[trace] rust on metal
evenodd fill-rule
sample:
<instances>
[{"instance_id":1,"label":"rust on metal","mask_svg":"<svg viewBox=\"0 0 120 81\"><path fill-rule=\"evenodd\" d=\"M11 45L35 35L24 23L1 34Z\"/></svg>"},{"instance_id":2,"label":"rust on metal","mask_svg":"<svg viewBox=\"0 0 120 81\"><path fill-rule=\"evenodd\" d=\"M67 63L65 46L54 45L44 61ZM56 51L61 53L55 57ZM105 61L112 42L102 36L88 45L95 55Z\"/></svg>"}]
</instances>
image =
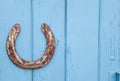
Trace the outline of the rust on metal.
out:
<instances>
[{"instance_id":1,"label":"rust on metal","mask_svg":"<svg viewBox=\"0 0 120 81\"><path fill-rule=\"evenodd\" d=\"M7 39L7 42L6 47L8 55L12 62L16 64L18 66L25 69L35 69L40 68L48 64L52 58L55 50L55 39L53 33L48 25L44 23L43 25L42 23L42 30L45 36L47 44L46 47L46 49L43 56L39 59L34 61L27 61L23 59L17 54L15 46L16 39L20 31L20 26L19 24L15 24L11 30Z\"/></svg>"}]
</instances>

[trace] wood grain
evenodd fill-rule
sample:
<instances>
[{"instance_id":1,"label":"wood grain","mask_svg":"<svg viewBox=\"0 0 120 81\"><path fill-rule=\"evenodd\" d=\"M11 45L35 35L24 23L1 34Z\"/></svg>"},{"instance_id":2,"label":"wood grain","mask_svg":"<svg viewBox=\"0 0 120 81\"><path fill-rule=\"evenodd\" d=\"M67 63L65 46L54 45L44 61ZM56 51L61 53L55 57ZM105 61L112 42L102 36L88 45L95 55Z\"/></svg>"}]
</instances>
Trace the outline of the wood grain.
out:
<instances>
[{"instance_id":1,"label":"wood grain","mask_svg":"<svg viewBox=\"0 0 120 81\"><path fill-rule=\"evenodd\" d=\"M66 55L67 63L67 81L98 81L99 72L98 67L98 40L99 16L99 0L67 0L67 50Z\"/></svg>"},{"instance_id":2,"label":"wood grain","mask_svg":"<svg viewBox=\"0 0 120 81\"><path fill-rule=\"evenodd\" d=\"M51 29L54 33L55 38L56 42L56 48L54 56L49 64L45 67L41 69L35 70L33 72L33 81L64 81L65 75L65 57L64 59L65 53L65 25L64 27L65 22L64 17L65 19L65 14L64 16L65 10L65 0L33 0L32 4L33 14L33 55L33 60L37 59L42 56L45 50L45 46L46 44L45 39L41 31L40 27L42 23L47 23L51 28Z\"/></svg>"},{"instance_id":3,"label":"wood grain","mask_svg":"<svg viewBox=\"0 0 120 81\"><path fill-rule=\"evenodd\" d=\"M32 71L30 70L24 70L18 67L12 63L7 54L6 49L6 45L7 37L9 33L9 32L14 24L19 23L21 24L22 28L21 34L19 36L17 40L16 45L17 52L19 52L19 55L23 58L27 60L32 60L32 56L31 49L32 49L31 42L32 44L31 37L31 33L32 35L31 28L32 30L31 23L31 1L29 0L0 0L0 33L1 31L0 36L0 41L1 39L0 44L0 81L32 81ZM30 51L25 51L28 50Z\"/></svg>"},{"instance_id":4,"label":"wood grain","mask_svg":"<svg viewBox=\"0 0 120 81\"><path fill-rule=\"evenodd\" d=\"M118 0L103 0L101 1L100 18L100 49L101 47L100 51L100 55L101 53L100 58L101 58L100 63L101 67L100 65L100 81L116 81L115 78L115 73L119 71L120 69L120 42L119 43L120 39L120 16L119 18L120 14L120 1Z\"/></svg>"}]
</instances>

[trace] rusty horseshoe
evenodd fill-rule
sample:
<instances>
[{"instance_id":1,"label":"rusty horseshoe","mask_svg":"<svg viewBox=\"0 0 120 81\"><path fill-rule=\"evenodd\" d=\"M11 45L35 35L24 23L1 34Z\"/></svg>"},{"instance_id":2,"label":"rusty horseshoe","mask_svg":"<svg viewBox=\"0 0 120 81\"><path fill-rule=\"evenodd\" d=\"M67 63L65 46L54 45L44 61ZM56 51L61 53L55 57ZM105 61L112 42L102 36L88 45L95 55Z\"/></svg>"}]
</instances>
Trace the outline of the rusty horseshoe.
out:
<instances>
[{"instance_id":1,"label":"rusty horseshoe","mask_svg":"<svg viewBox=\"0 0 120 81\"><path fill-rule=\"evenodd\" d=\"M25 69L34 69L41 68L49 63L52 58L54 54L55 48L55 39L53 33L50 28L47 24L43 23L42 26L42 30L45 36L47 44L46 45L46 49L44 54L40 59L33 61L27 61L23 59L17 54L15 46L16 39L20 31L20 26L19 24L15 24L11 30L7 39L6 48L8 55L12 62L18 66Z\"/></svg>"}]
</instances>

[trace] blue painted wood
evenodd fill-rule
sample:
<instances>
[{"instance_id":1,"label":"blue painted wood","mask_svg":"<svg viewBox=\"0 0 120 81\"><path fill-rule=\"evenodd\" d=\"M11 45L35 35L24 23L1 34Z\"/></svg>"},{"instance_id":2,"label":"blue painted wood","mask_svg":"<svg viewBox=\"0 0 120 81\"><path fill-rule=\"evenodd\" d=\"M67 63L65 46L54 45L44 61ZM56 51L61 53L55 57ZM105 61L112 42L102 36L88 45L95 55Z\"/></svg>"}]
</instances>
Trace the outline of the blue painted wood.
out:
<instances>
[{"instance_id":1,"label":"blue painted wood","mask_svg":"<svg viewBox=\"0 0 120 81\"><path fill-rule=\"evenodd\" d=\"M120 17L119 18L120 10L120 2L117 0L90 0L92 1L86 0L46 0L1 0L0 3L0 60L0 81L115 81L115 73L119 72L120 64L119 60L120 54L119 56L120 50L119 52L120 45L119 47L120 41L119 43L120 37L119 38L120 30L120 23L119 25ZM36 60L42 56L45 50L46 44L45 38L41 30L41 24L46 22L51 28L54 33L56 40L56 49L55 54L53 58L49 64L43 68L35 70L25 70L18 67L11 62L7 55L6 50L6 40L9 32L12 27L15 23L20 23L22 27L21 28L21 32L17 40L16 45L17 51L21 57L27 60Z\"/></svg>"},{"instance_id":2,"label":"blue painted wood","mask_svg":"<svg viewBox=\"0 0 120 81\"><path fill-rule=\"evenodd\" d=\"M31 60L32 55L31 50L32 49L31 44L32 43L31 38L31 33L32 35L31 30L31 1L29 0L0 0L0 81L32 81L32 71L30 70L25 70L18 67L12 63L8 56L6 52L6 43L7 37L13 25L17 23L20 23L22 27L21 28L21 32L17 40L16 45L17 51L21 57L27 60Z\"/></svg>"},{"instance_id":3,"label":"blue painted wood","mask_svg":"<svg viewBox=\"0 0 120 81\"><path fill-rule=\"evenodd\" d=\"M53 32L55 36L56 42L56 48L55 53L53 57L53 58L48 65L41 69L35 70L33 72L33 81L64 81L65 75L65 68L64 64L65 62L64 58L65 54L65 25L64 27L65 19L64 21L65 15L64 16L65 10L64 11L65 6L65 1L63 0L34 0L32 5L33 11L33 55L33 60L35 60L41 57L44 53L46 47L46 43L45 38L41 30L41 24L43 23L47 23L49 25Z\"/></svg>"},{"instance_id":4,"label":"blue painted wood","mask_svg":"<svg viewBox=\"0 0 120 81\"><path fill-rule=\"evenodd\" d=\"M67 81L98 81L98 73L99 75L98 66L98 37L99 39L98 31L99 25L98 27L99 21L99 0L67 0L67 49L66 53L67 67L67 73L66 77Z\"/></svg>"},{"instance_id":5,"label":"blue painted wood","mask_svg":"<svg viewBox=\"0 0 120 81\"><path fill-rule=\"evenodd\" d=\"M115 81L115 73L119 71L120 69L120 59L119 61L120 53L120 41L119 43L120 37L120 15L119 17L120 13L120 1L116 0L103 0L101 1L100 16L100 55L101 53L100 58L101 58L100 63L100 81Z\"/></svg>"},{"instance_id":6,"label":"blue painted wood","mask_svg":"<svg viewBox=\"0 0 120 81\"><path fill-rule=\"evenodd\" d=\"M116 72L115 75L115 81L120 81L120 73L118 72Z\"/></svg>"}]
</instances>

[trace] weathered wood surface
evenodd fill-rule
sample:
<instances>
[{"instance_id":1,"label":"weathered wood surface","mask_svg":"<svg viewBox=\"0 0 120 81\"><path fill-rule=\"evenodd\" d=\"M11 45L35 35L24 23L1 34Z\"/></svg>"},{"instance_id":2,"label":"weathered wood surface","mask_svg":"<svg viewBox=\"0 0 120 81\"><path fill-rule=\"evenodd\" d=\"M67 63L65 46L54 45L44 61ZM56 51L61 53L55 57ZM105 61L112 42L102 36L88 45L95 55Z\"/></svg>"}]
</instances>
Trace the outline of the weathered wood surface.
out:
<instances>
[{"instance_id":1,"label":"weathered wood surface","mask_svg":"<svg viewBox=\"0 0 120 81\"><path fill-rule=\"evenodd\" d=\"M120 16L119 18L120 10L120 0L1 0L0 3L0 60L0 81L115 81L115 72L119 71L120 65L119 59L120 55L119 56L120 50L119 52L120 45L119 47L120 41L119 43L120 38L119 33L120 35ZM7 55L6 48L6 42L9 32L13 25L17 23L21 24L21 32L17 40L16 45L17 51L21 57L27 60L35 60L41 57L45 51L46 43L45 38L41 30L41 24L46 22L51 28L54 33L56 41L56 47L55 54L53 58L49 64L45 67L41 69L33 70L25 70L18 67L11 62Z\"/></svg>"}]
</instances>

